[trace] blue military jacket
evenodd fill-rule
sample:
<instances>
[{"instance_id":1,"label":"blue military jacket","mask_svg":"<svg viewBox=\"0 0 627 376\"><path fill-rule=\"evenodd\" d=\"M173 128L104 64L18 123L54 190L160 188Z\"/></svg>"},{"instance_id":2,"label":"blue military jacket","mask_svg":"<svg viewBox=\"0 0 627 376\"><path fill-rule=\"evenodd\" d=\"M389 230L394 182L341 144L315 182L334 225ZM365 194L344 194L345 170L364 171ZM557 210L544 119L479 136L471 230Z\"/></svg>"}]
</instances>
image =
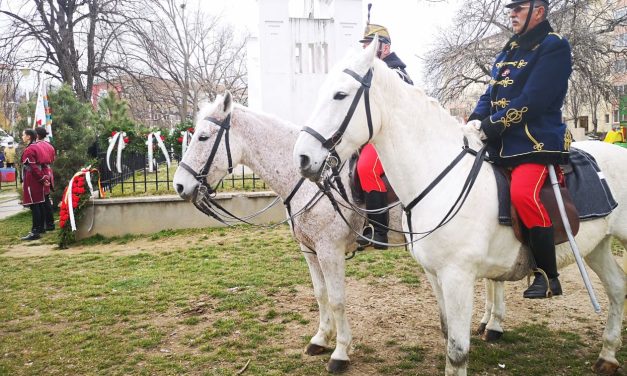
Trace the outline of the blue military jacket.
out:
<instances>
[{"instance_id":1,"label":"blue military jacket","mask_svg":"<svg viewBox=\"0 0 627 376\"><path fill-rule=\"evenodd\" d=\"M469 120L477 119L482 121L481 128L488 138L489 154L498 165L513 166L523 163L564 163L567 159L572 137L562 120L561 110L567 90L568 80L572 70L571 50L568 41L554 32L547 20L521 36L514 35L497 57L492 69L490 85L480 98Z\"/></svg>"}]
</instances>

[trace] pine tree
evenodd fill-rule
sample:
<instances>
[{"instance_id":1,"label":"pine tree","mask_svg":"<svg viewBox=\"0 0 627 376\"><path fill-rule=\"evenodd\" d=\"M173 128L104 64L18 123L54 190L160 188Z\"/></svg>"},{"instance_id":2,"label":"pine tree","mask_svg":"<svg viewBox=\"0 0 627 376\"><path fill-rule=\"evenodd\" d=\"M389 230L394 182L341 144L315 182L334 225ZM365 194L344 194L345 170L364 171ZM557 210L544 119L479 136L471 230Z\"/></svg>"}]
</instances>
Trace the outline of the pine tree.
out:
<instances>
[{"instance_id":1,"label":"pine tree","mask_svg":"<svg viewBox=\"0 0 627 376\"><path fill-rule=\"evenodd\" d=\"M58 91L49 93L49 101L52 112L53 122L53 134L52 143L57 152L56 160L53 165L55 182L55 190L51 194L55 208L60 201L64 189L73 175L82 168L96 163L96 159L88 154L88 148L96 141L97 125L93 111L90 104L80 102L69 86L63 85Z\"/></svg>"}]
</instances>

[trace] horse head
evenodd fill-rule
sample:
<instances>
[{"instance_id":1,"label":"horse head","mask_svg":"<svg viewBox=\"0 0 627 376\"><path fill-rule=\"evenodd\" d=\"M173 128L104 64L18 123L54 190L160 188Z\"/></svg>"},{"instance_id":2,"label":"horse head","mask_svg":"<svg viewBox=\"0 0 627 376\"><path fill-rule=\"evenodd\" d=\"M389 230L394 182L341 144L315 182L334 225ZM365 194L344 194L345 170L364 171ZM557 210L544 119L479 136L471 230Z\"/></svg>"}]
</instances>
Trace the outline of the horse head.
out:
<instances>
[{"instance_id":1,"label":"horse head","mask_svg":"<svg viewBox=\"0 0 627 376\"><path fill-rule=\"evenodd\" d=\"M301 131L294 148L293 157L303 176L313 181L319 180L327 165L345 160L357 149L368 142L379 130L381 122L378 108L369 108L370 88L373 76L373 71L378 63L386 66L382 61L377 62L378 38L375 37L368 47L357 53L351 54L334 67L321 87L316 105L305 126Z\"/></svg>"},{"instance_id":2,"label":"horse head","mask_svg":"<svg viewBox=\"0 0 627 376\"><path fill-rule=\"evenodd\" d=\"M231 116L234 104L231 93L227 91L223 96L218 96L214 102L205 105L199 110L196 121L193 136L185 154L181 160L175 173L173 183L178 194L185 200L194 200L201 186L206 186L211 193L211 186L216 184L226 175L232 171L234 160L239 161L240 150L238 146L229 144L229 131L231 123Z\"/></svg>"}]
</instances>

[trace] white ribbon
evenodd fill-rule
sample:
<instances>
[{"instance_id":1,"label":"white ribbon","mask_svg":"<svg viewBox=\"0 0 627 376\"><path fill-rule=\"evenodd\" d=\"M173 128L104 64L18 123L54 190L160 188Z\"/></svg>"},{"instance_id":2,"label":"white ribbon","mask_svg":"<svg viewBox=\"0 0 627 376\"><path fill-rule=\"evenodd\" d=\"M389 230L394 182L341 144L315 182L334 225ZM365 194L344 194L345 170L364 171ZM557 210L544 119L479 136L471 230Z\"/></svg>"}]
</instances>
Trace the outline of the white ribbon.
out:
<instances>
[{"instance_id":1,"label":"white ribbon","mask_svg":"<svg viewBox=\"0 0 627 376\"><path fill-rule=\"evenodd\" d=\"M85 180L90 191L90 197L93 196L93 186L91 180L91 172L90 174L91 165L86 168L81 169L81 171L77 172L70 180L66 194L63 200L66 204L68 208L69 219L72 231L76 231L77 230L74 212L73 202L72 198L73 196L72 192L73 182L75 178L83 174L85 175ZM93 224L92 224L89 229L90 231Z\"/></svg>"},{"instance_id":2,"label":"white ribbon","mask_svg":"<svg viewBox=\"0 0 627 376\"><path fill-rule=\"evenodd\" d=\"M116 134L109 138L109 144L107 149L107 153L106 160L109 171L112 171L110 164L110 156L116 142L122 133L118 132Z\"/></svg>"},{"instance_id":3,"label":"white ribbon","mask_svg":"<svg viewBox=\"0 0 627 376\"><path fill-rule=\"evenodd\" d=\"M122 151L124 149L126 145L124 139L126 137L126 133L124 132L119 132L122 134L118 139L117 160L116 159L117 165L117 169L119 173L122 173L122 165L121 161Z\"/></svg>"},{"instance_id":4,"label":"white ribbon","mask_svg":"<svg viewBox=\"0 0 627 376\"><path fill-rule=\"evenodd\" d=\"M118 172L122 174L122 170L121 159L122 151L126 145L125 144L124 139L126 136L126 132L117 132L116 134L109 138L109 143L107 151L107 166L110 172L112 170L110 164L110 157L116 143L118 147L117 150L117 156L116 161L117 165L116 167Z\"/></svg>"},{"instance_id":5,"label":"white ribbon","mask_svg":"<svg viewBox=\"0 0 627 376\"><path fill-rule=\"evenodd\" d=\"M153 172L153 150L152 152L153 144L153 136L157 140L157 144L159 148L160 148L166 159L169 168L170 164L170 159L165 146L161 138L160 131L157 132L153 132L148 135L148 143L147 141L148 154L149 172Z\"/></svg>"}]
</instances>

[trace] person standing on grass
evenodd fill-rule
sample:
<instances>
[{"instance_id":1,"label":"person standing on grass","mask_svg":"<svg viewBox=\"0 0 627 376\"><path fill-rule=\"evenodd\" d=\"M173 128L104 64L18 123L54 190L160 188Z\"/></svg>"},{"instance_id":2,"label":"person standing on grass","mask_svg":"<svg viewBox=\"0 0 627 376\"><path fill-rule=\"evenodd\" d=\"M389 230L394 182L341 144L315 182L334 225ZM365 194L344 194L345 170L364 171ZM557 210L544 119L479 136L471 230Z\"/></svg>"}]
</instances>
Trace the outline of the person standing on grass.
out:
<instances>
[{"instance_id":1,"label":"person standing on grass","mask_svg":"<svg viewBox=\"0 0 627 376\"><path fill-rule=\"evenodd\" d=\"M35 130L37 134L37 144L39 155L39 163L43 173L48 177L49 185L44 186L44 196L43 209L42 213L44 226L44 231L53 231L55 228L54 224L53 209L50 197L51 190L54 190L54 180L53 171L50 165L55 161L56 152L55 148L46 139L48 134L45 127L37 127Z\"/></svg>"},{"instance_id":2,"label":"person standing on grass","mask_svg":"<svg viewBox=\"0 0 627 376\"><path fill-rule=\"evenodd\" d=\"M5 149L5 157L6 167L10 168L14 168L15 161L16 155L15 146L13 142L10 142L6 148Z\"/></svg>"},{"instance_id":3,"label":"person standing on grass","mask_svg":"<svg viewBox=\"0 0 627 376\"><path fill-rule=\"evenodd\" d=\"M23 182L23 190L22 205L30 207L32 217L32 225L31 232L20 239L28 241L39 239L44 231L43 219L42 215L44 198L45 198L44 190L45 186L50 184L47 177L42 171L40 167L39 156L39 149L36 143L37 137L36 132L32 129L25 129L22 134L22 139L25 145L26 145L21 157Z\"/></svg>"}]
</instances>

